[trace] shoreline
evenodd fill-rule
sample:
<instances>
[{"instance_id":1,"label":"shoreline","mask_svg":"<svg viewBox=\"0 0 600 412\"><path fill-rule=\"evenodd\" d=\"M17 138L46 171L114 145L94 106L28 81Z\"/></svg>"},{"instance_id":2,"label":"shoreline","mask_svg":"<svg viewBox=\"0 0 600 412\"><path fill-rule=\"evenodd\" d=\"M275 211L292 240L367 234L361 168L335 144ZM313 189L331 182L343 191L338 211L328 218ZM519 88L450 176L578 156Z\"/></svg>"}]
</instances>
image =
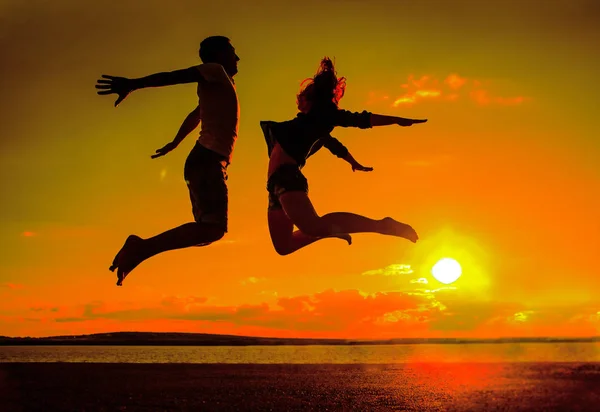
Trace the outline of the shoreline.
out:
<instances>
[{"instance_id":1,"label":"shoreline","mask_svg":"<svg viewBox=\"0 0 600 412\"><path fill-rule=\"evenodd\" d=\"M44 363L0 363L0 409L14 411L47 411L70 410L103 411L113 410L142 411L216 410L220 411L261 410L311 411L336 410L476 411L481 410L553 410L594 411L600 402L600 362L594 363L509 363L461 363L453 364L417 363L395 364L134 364Z\"/></svg>"},{"instance_id":2,"label":"shoreline","mask_svg":"<svg viewBox=\"0 0 600 412\"><path fill-rule=\"evenodd\" d=\"M557 337L553 338L509 338L487 339L439 338L404 338L379 340L338 339L272 338L201 334L128 333L124 333L36 338L26 337L13 338L0 336L0 346L143 346L366 346L389 345L425 345L429 344L446 345L492 344L561 343L600 343L600 337L572 338Z\"/></svg>"}]
</instances>

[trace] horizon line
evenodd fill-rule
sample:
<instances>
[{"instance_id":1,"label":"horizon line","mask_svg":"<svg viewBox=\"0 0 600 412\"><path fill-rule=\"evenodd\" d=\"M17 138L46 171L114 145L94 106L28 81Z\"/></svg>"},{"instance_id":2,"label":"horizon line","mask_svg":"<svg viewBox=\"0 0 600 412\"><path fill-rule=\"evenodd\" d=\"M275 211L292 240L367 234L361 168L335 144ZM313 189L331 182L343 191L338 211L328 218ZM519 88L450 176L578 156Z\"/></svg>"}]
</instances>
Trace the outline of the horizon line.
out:
<instances>
[{"instance_id":1,"label":"horizon line","mask_svg":"<svg viewBox=\"0 0 600 412\"><path fill-rule=\"evenodd\" d=\"M378 342L401 341L504 341L508 340L515 341L536 341L559 340L567 341L596 340L600 340L600 335L574 336L539 336L535 337L517 336L493 337L401 337L379 338L357 338L353 337L339 338L313 337L283 337L221 334L202 332L157 332L125 331L116 331L114 332L103 332L86 334L68 335L53 335L36 337L28 336L6 336L0 335L0 339L4 340L7 339L27 339L32 340L69 339L106 336L109 337L128 334L147 335L181 335L196 336L200 335L214 337L222 337L240 339L273 340L286 341L284 340L305 341L357 342Z\"/></svg>"}]
</instances>

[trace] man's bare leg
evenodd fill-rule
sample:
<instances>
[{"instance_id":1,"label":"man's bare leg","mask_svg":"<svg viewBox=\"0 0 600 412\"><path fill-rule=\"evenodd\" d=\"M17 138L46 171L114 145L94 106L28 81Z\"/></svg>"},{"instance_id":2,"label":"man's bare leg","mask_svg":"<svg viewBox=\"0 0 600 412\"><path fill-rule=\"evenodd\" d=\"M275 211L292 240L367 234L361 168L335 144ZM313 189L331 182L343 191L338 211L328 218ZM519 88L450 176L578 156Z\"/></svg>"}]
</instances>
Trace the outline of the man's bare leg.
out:
<instances>
[{"instance_id":1,"label":"man's bare leg","mask_svg":"<svg viewBox=\"0 0 600 412\"><path fill-rule=\"evenodd\" d=\"M121 286L124 279L132 270L145 260L153 256L166 251L198 246L204 246L214 242L220 239L224 236L224 230L218 226L204 223L190 222L150 238L144 239L136 235L130 235L127 239L124 245L115 257L113 263L109 269L113 271L118 268L117 274L118 280L117 285Z\"/></svg>"}]
</instances>

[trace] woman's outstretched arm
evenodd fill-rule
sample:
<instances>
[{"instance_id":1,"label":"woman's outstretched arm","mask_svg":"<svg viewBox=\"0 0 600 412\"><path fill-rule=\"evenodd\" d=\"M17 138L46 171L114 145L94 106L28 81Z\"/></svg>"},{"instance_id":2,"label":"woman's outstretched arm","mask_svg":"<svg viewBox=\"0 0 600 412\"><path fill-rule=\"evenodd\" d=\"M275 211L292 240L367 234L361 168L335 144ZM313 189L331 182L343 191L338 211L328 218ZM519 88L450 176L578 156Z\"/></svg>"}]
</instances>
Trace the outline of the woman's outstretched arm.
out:
<instances>
[{"instance_id":1,"label":"woman's outstretched arm","mask_svg":"<svg viewBox=\"0 0 600 412\"><path fill-rule=\"evenodd\" d=\"M339 158L343 159L351 165L353 171L371 171L374 169L371 167L366 167L362 165L357 161L355 159L349 151L339 140L329 135L324 138L320 139L324 147L325 147L333 154ZM311 150L311 154L313 153Z\"/></svg>"},{"instance_id":2,"label":"woman's outstretched arm","mask_svg":"<svg viewBox=\"0 0 600 412\"><path fill-rule=\"evenodd\" d=\"M381 126L394 125L396 124L402 126L410 126L413 124L423 123L427 122L427 119L412 119L393 116L377 114L371 114L371 127Z\"/></svg>"},{"instance_id":3,"label":"woman's outstretched arm","mask_svg":"<svg viewBox=\"0 0 600 412\"><path fill-rule=\"evenodd\" d=\"M380 126L395 125L406 126L410 126L413 124L427 122L427 119L419 120L421 119L411 119L393 116L372 113L367 111L359 112L351 112L347 110L338 110L336 114L335 125L343 127L355 127L365 129Z\"/></svg>"}]
</instances>

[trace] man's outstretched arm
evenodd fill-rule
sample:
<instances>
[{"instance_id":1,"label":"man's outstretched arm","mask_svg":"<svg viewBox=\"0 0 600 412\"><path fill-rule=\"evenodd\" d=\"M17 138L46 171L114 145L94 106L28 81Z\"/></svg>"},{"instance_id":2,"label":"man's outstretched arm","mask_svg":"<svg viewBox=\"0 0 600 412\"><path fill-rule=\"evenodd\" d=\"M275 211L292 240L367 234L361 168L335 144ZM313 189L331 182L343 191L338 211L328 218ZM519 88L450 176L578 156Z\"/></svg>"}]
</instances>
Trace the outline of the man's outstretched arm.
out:
<instances>
[{"instance_id":1,"label":"man's outstretched arm","mask_svg":"<svg viewBox=\"0 0 600 412\"><path fill-rule=\"evenodd\" d=\"M102 75L102 79L98 80L96 86L99 95L117 94L118 98L115 102L115 108L119 104L132 92L139 89L151 87L158 87L197 82L203 81L203 78L197 66L193 66L188 68L174 71L157 73L140 78L135 79L106 75Z\"/></svg>"},{"instance_id":2,"label":"man's outstretched arm","mask_svg":"<svg viewBox=\"0 0 600 412\"><path fill-rule=\"evenodd\" d=\"M134 89L138 89L152 87L158 87L196 82L198 82L203 79L197 66L187 68L169 72L162 72L153 74L142 78L132 79L132 84Z\"/></svg>"},{"instance_id":3,"label":"man's outstretched arm","mask_svg":"<svg viewBox=\"0 0 600 412\"><path fill-rule=\"evenodd\" d=\"M198 105L193 111L189 113L185 120L183 122L173 141L161 148L156 150L156 154L152 155L151 158L157 158L165 155L176 148L181 142L184 138L197 128L200 122L200 108Z\"/></svg>"}]
</instances>

